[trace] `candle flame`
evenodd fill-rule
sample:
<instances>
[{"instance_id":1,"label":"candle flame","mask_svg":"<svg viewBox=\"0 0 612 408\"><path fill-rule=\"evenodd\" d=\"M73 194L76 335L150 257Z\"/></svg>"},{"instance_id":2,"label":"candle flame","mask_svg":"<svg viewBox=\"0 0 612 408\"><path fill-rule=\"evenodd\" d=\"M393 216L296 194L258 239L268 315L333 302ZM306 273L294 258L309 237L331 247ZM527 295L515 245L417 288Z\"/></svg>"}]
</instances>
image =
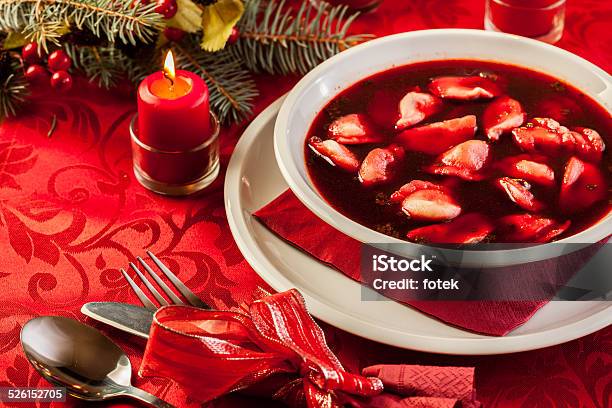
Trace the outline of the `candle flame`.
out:
<instances>
[{"instance_id":1,"label":"candle flame","mask_svg":"<svg viewBox=\"0 0 612 408\"><path fill-rule=\"evenodd\" d=\"M165 59L163 71L164 72L164 76L170 80L172 82L174 82L175 78L175 67L174 58L171 50L168 50L168 52Z\"/></svg>"}]
</instances>

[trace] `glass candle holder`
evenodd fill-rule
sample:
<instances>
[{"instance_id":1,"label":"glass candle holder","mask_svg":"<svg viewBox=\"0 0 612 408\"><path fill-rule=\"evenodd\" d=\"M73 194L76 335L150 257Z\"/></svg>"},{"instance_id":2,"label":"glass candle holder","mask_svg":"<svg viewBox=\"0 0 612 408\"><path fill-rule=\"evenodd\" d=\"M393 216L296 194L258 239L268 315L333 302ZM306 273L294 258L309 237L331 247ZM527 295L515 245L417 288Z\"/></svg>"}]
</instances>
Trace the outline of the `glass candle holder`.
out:
<instances>
[{"instance_id":1,"label":"glass candle holder","mask_svg":"<svg viewBox=\"0 0 612 408\"><path fill-rule=\"evenodd\" d=\"M211 184L219 174L219 137L220 125L216 116L210 111L211 136L205 142L191 149L171 151L157 149L144 143L139 139L137 113L133 118L130 125L130 129L134 174L141 185L150 190L160 194L175 196L181 196L196 193Z\"/></svg>"},{"instance_id":2,"label":"glass candle holder","mask_svg":"<svg viewBox=\"0 0 612 408\"><path fill-rule=\"evenodd\" d=\"M485 21L485 29L493 31L500 31L532 38L550 43L555 43L562 37L564 25L566 0L486 0Z\"/></svg>"}]
</instances>

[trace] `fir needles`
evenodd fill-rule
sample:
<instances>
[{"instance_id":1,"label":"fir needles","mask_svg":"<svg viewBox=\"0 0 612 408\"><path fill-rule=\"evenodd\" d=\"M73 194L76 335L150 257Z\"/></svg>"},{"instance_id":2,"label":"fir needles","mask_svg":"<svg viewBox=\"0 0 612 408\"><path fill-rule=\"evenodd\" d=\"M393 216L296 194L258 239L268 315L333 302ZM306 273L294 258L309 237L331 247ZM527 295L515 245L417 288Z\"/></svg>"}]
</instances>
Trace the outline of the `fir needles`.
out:
<instances>
[{"instance_id":1,"label":"fir needles","mask_svg":"<svg viewBox=\"0 0 612 408\"><path fill-rule=\"evenodd\" d=\"M119 78L127 71L130 65L131 61L122 51L112 46L81 46L79 47L69 44L64 47L71 58L76 68L82 70L91 82L95 82L100 86L106 88L110 88L114 86Z\"/></svg>"},{"instance_id":2,"label":"fir needles","mask_svg":"<svg viewBox=\"0 0 612 408\"><path fill-rule=\"evenodd\" d=\"M176 45L174 49L178 64L182 68L196 73L203 77L209 87L211 107L223 122L228 119L235 122L245 118L251 113L253 99L259 94L249 72L242 67L240 61L225 50L214 53L203 53L196 42L185 45Z\"/></svg>"},{"instance_id":3,"label":"fir needles","mask_svg":"<svg viewBox=\"0 0 612 408\"><path fill-rule=\"evenodd\" d=\"M284 0L267 2L262 0L247 0L245 13L239 23L240 39L230 50L236 56L251 70L285 74L292 73L304 74L326 59L341 51L368 39L369 35L348 35L348 29L359 13L347 15L347 8L343 6L333 6L323 3L316 7L307 0L303 1L297 13L286 7Z\"/></svg>"},{"instance_id":4,"label":"fir needles","mask_svg":"<svg viewBox=\"0 0 612 408\"><path fill-rule=\"evenodd\" d=\"M18 61L10 57L7 52L0 52L0 122L5 117L15 115L20 104L24 102L29 93L28 84L23 76L23 72Z\"/></svg>"},{"instance_id":5,"label":"fir needles","mask_svg":"<svg viewBox=\"0 0 612 408\"><path fill-rule=\"evenodd\" d=\"M49 42L59 45L59 38L72 28L87 29L99 37L105 38L110 42L120 41L135 44L137 40L148 42L155 39L158 31L163 27L162 16L155 12L155 2L146 5L142 2L106 0L0 0L0 30L7 31L20 31L30 40L38 43L46 50Z\"/></svg>"}]
</instances>

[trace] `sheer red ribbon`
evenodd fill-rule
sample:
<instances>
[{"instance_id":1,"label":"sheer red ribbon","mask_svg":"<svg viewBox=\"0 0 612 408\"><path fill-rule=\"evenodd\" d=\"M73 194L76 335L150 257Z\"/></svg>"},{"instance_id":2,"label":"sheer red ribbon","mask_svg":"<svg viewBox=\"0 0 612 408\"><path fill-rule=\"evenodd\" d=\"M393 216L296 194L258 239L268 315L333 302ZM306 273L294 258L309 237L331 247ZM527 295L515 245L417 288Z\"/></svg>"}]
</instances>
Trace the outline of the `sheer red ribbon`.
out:
<instances>
[{"instance_id":1,"label":"sheer red ribbon","mask_svg":"<svg viewBox=\"0 0 612 408\"><path fill-rule=\"evenodd\" d=\"M303 298L297 290L285 292L265 297L251 304L247 314L225 311L210 311L184 306L167 306L156 312L139 374L143 376L160 376L172 378L197 399L207 401L227 393L253 386L265 384L275 398L283 400L294 406L322 407L335 408L356 397L369 397L381 393L383 389L382 381L375 377L366 377L349 373L345 370L326 344L323 332L308 313Z\"/></svg>"}]
</instances>

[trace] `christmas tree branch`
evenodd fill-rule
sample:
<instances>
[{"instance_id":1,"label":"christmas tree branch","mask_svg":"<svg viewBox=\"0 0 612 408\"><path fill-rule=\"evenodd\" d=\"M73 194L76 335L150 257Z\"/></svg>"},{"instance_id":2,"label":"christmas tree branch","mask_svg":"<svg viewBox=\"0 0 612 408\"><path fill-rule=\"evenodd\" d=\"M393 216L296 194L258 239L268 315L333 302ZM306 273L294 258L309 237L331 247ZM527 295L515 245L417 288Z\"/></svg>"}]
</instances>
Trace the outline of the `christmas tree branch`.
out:
<instances>
[{"instance_id":1,"label":"christmas tree branch","mask_svg":"<svg viewBox=\"0 0 612 408\"><path fill-rule=\"evenodd\" d=\"M305 73L326 59L351 46L367 40L371 36L365 35L348 36L347 31L358 14L347 15L347 8L343 6L332 7L324 3L316 8L307 1L303 1L301 6L295 16L289 7L285 7L284 0L266 3L262 0L247 0L245 14L239 23L240 39L230 50L238 58L243 61L248 68L257 71L265 71L271 73Z\"/></svg>"},{"instance_id":2,"label":"christmas tree branch","mask_svg":"<svg viewBox=\"0 0 612 408\"><path fill-rule=\"evenodd\" d=\"M146 42L155 38L157 31L163 27L162 16L155 12L155 3L145 4L141 2L106 0L0 0L0 30L13 31L22 31L28 39L37 42L46 49L49 41L59 45L59 38L69 30L68 25L81 29L86 28L99 37L105 36L109 42L114 42L118 39L125 43L135 44L137 40Z\"/></svg>"},{"instance_id":3,"label":"christmas tree branch","mask_svg":"<svg viewBox=\"0 0 612 408\"><path fill-rule=\"evenodd\" d=\"M294 42L309 43L307 42L316 43L335 44L339 50L343 50L360 43L364 41L362 40L346 39L330 37L318 37L315 35L290 35L282 34L278 35L263 33L248 32L246 33L240 33L240 37L243 38L255 40L264 43L279 42L281 43Z\"/></svg>"},{"instance_id":4,"label":"christmas tree branch","mask_svg":"<svg viewBox=\"0 0 612 408\"><path fill-rule=\"evenodd\" d=\"M199 44L194 42L186 46L175 44L173 49L177 58L177 65L185 69L195 72L204 78L210 90L210 101L212 109L216 112L222 121L229 119L237 121L248 116L252 110L252 101L258 94L255 84L247 70L242 69L240 61L225 50L214 53L206 53L199 49Z\"/></svg>"},{"instance_id":5,"label":"christmas tree branch","mask_svg":"<svg viewBox=\"0 0 612 408\"><path fill-rule=\"evenodd\" d=\"M222 86L218 83L196 59L196 58L176 43L175 48L179 50L180 54L184 56L188 60L190 64L194 66L201 75L205 78L207 82L211 83L223 96L227 98L229 103L235 108L239 107L237 100Z\"/></svg>"},{"instance_id":6,"label":"christmas tree branch","mask_svg":"<svg viewBox=\"0 0 612 408\"><path fill-rule=\"evenodd\" d=\"M0 52L0 123L4 117L15 115L19 107L25 100L29 93L29 89L28 84L23 75L23 70L18 59L10 57L8 52Z\"/></svg>"},{"instance_id":7,"label":"christmas tree branch","mask_svg":"<svg viewBox=\"0 0 612 408\"><path fill-rule=\"evenodd\" d=\"M132 61L118 49L113 46L75 46L70 44L65 46L66 51L71 58L75 67L83 72L90 81L97 82L99 86L106 88L110 88L116 85L116 81L126 71Z\"/></svg>"}]
</instances>

